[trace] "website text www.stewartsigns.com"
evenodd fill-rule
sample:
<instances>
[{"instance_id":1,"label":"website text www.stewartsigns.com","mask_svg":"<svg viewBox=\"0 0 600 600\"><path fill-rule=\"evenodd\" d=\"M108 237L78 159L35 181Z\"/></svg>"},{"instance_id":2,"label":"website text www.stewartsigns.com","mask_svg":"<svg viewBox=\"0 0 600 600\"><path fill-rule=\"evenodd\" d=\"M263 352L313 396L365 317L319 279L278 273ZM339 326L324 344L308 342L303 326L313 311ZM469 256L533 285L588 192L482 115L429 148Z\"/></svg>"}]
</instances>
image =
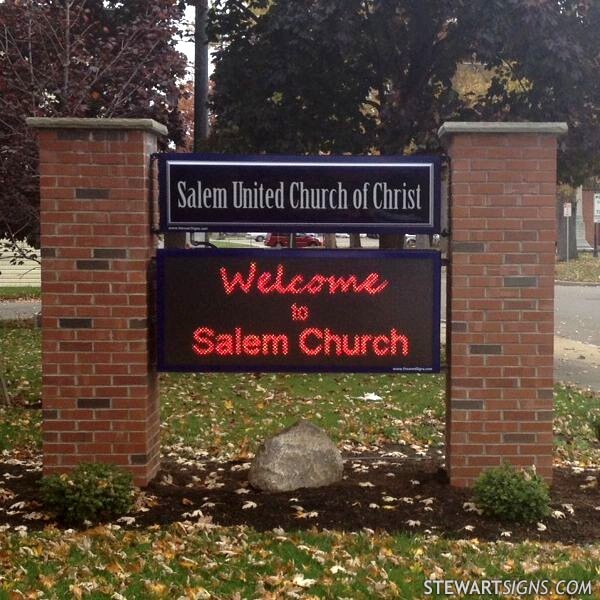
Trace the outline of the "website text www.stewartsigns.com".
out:
<instances>
[{"instance_id":1,"label":"website text www.stewartsigns.com","mask_svg":"<svg viewBox=\"0 0 600 600\"><path fill-rule=\"evenodd\" d=\"M536 595L537 596L557 596L576 597L591 596L594 587L592 581L564 580L554 581L542 579L538 580L506 580L494 579L472 580L425 580L424 585L424 596L436 595L468 597L473 596L491 595L516 597Z\"/></svg>"}]
</instances>

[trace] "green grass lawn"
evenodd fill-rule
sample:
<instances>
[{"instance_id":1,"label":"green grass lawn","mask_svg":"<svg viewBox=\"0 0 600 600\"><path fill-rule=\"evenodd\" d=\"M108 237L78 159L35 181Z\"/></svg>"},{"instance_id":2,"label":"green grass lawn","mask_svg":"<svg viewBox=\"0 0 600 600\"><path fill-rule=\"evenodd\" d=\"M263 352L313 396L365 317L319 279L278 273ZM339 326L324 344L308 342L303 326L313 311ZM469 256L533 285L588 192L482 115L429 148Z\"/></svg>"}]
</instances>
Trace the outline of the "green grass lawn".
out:
<instances>
[{"instance_id":1,"label":"green grass lawn","mask_svg":"<svg viewBox=\"0 0 600 600\"><path fill-rule=\"evenodd\" d=\"M578 258L567 262L556 262L555 273L556 280L583 283L595 283L600 284L600 257L593 257L591 253L579 253Z\"/></svg>"},{"instance_id":2,"label":"green grass lawn","mask_svg":"<svg viewBox=\"0 0 600 600\"><path fill-rule=\"evenodd\" d=\"M255 247L250 239L251 238L237 237L236 238L222 239L223 240L210 238L210 243L213 244L219 248L250 248Z\"/></svg>"},{"instance_id":3,"label":"green grass lawn","mask_svg":"<svg viewBox=\"0 0 600 600\"><path fill-rule=\"evenodd\" d=\"M0 286L0 300L34 299L37 299L41 297L41 288L33 286L17 286L13 287L9 286Z\"/></svg>"},{"instance_id":4,"label":"green grass lawn","mask_svg":"<svg viewBox=\"0 0 600 600\"><path fill-rule=\"evenodd\" d=\"M19 568L12 568L12 561L4 559L5 568L0 574L0 600L24 597L57 598L125 598L129 599L196 598L346 598L354 600L382 598L423 599L425 579L476 581L484 579L561 581L575 579L584 582L596 581L599 556L597 547L581 548L524 543L516 545L505 542L487 545L474 540L450 540L368 532L353 534L334 532L282 532L258 533L245 528L213 528L209 525L183 524L162 530L124 531L114 527L98 527L85 533L50 530L34 535L10 535L0 541L0 556L18 556ZM595 592L573 596L580 599L597 599ZM469 597L490 599L502 597L488 594ZM442 594L432 594L431 598L448 598ZM39 596L21 594L40 592Z\"/></svg>"},{"instance_id":5,"label":"green grass lawn","mask_svg":"<svg viewBox=\"0 0 600 600\"><path fill-rule=\"evenodd\" d=\"M41 532L0 527L0 600L23 598L91 598L96 599L213 598L446 598L443 594L424 595L425 579L481 580L486 579L599 581L600 543L577 546L537 542L483 542L476 539L450 540L442 537L365 531L350 533L310 530L257 532L247 527L217 527L206 517L193 522L126 530L117 523L81 532L48 528ZM387 443L410 444L417 448L443 449L444 376L412 375L171 374L161 375L162 449L182 457L200 454L222 459L246 457L262 439L303 416L326 429L340 446L380 446ZM556 462L599 467L600 458L588 420L589 412L598 406L598 397L568 388L556 387ZM11 396L28 405L40 399L40 330L0 326L0 355L5 363L5 375ZM41 411L22 408L0 408L0 450L6 460L40 451ZM582 593L577 598L599 598L600 590L597 586L592 593ZM377 394L381 400L367 400L369 394ZM501 598L494 594L471 597Z\"/></svg>"}]
</instances>

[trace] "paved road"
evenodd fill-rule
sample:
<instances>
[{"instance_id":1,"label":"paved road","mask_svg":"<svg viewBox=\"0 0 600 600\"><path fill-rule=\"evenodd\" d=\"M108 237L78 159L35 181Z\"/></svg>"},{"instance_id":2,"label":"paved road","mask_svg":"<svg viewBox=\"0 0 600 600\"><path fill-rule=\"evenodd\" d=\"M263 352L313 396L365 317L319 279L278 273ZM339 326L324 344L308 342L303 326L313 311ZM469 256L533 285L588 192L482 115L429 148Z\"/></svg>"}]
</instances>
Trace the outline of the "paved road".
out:
<instances>
[{"instance_id":1,"label":"paved road","mask_svg":"<svg viewBox=\"0 0 600 600\"><path fill-rule=\"evenodd\" d=\"M555 379L561 381L575 384L579 387L600 391L600 286L576 286L556 285L555 293Z\"/></svg>"},{"instance_id":2,"label":"paved road","mask_svg":"<svg viewBox=\"0 0 600 600\"><path fill-rule=\"evenodd\" d=\"M0 301L0 320L15 319L21 319L33 317L38 312L41 310L41 301Z\"/></svg>"},{"instance_id":3,"label":"paved road","mask_svg":"<svg viewBox=\"0 0 600 600\"><path fill-rule=\"evenodd\" d=\"M556 285L555 290L555 332L558 336L600 346L600 286L574 286Z\"/></svg>"}]
</instances>

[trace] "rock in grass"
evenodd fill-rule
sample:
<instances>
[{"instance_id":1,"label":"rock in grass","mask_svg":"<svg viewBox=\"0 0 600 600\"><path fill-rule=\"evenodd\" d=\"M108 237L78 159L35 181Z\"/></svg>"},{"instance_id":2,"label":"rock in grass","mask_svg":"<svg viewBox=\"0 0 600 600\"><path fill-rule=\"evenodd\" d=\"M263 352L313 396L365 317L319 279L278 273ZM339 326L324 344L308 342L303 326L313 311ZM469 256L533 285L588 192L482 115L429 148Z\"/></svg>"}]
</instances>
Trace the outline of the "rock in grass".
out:
<instances>
[{"instance_id":1,"label":"rock in grass","mask_svg":"<svg viewBox=\"0 0 600 600\"><path fill-rule=\"evenodd\" d=\"M303 488L312 488L326 486L340 481L342 477L343 465L341 454L329 437L318 427L307 421L299 422L268 439L262 444L252 462L249 474L249 481L252 486L264 491L276 492L291 491Z\"/></svg>"}]
</instances>

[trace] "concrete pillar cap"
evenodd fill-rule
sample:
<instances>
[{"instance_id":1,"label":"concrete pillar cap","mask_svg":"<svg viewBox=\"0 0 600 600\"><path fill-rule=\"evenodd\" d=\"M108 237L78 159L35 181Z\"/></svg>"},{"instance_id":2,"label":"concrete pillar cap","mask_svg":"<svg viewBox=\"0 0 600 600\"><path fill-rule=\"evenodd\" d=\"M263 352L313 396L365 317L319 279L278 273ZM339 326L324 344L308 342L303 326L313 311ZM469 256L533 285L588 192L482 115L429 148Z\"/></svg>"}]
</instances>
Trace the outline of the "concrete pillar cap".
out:
<instances>
[{"instance_id":1,"label":"concrete pillar cap","mask_svg":"<svg viewBox=\"0 0 600 600\"><path fill-rule=\"evenodd\" d=\"M152 119L118 118L78 118L64 117L60 118L38 117L30 117L25 120L27 124L30 128L39 129L74 129L97 130L140 130L156 134L158 136L165 136L169 133L166 126Z\"/></svg>"},{"instance_id":2,"label":"concrete pillar cap","mask_svg":"<svg viewBox=\"0 0 600 600\"><path fill-rule=\"evenodd\" d=\"M438 136L441 138L456 134L548 134L560 136L566 134L568 130L568 125L564 122L446 122L438 129Z\"/></svg>"}]
</instances>

